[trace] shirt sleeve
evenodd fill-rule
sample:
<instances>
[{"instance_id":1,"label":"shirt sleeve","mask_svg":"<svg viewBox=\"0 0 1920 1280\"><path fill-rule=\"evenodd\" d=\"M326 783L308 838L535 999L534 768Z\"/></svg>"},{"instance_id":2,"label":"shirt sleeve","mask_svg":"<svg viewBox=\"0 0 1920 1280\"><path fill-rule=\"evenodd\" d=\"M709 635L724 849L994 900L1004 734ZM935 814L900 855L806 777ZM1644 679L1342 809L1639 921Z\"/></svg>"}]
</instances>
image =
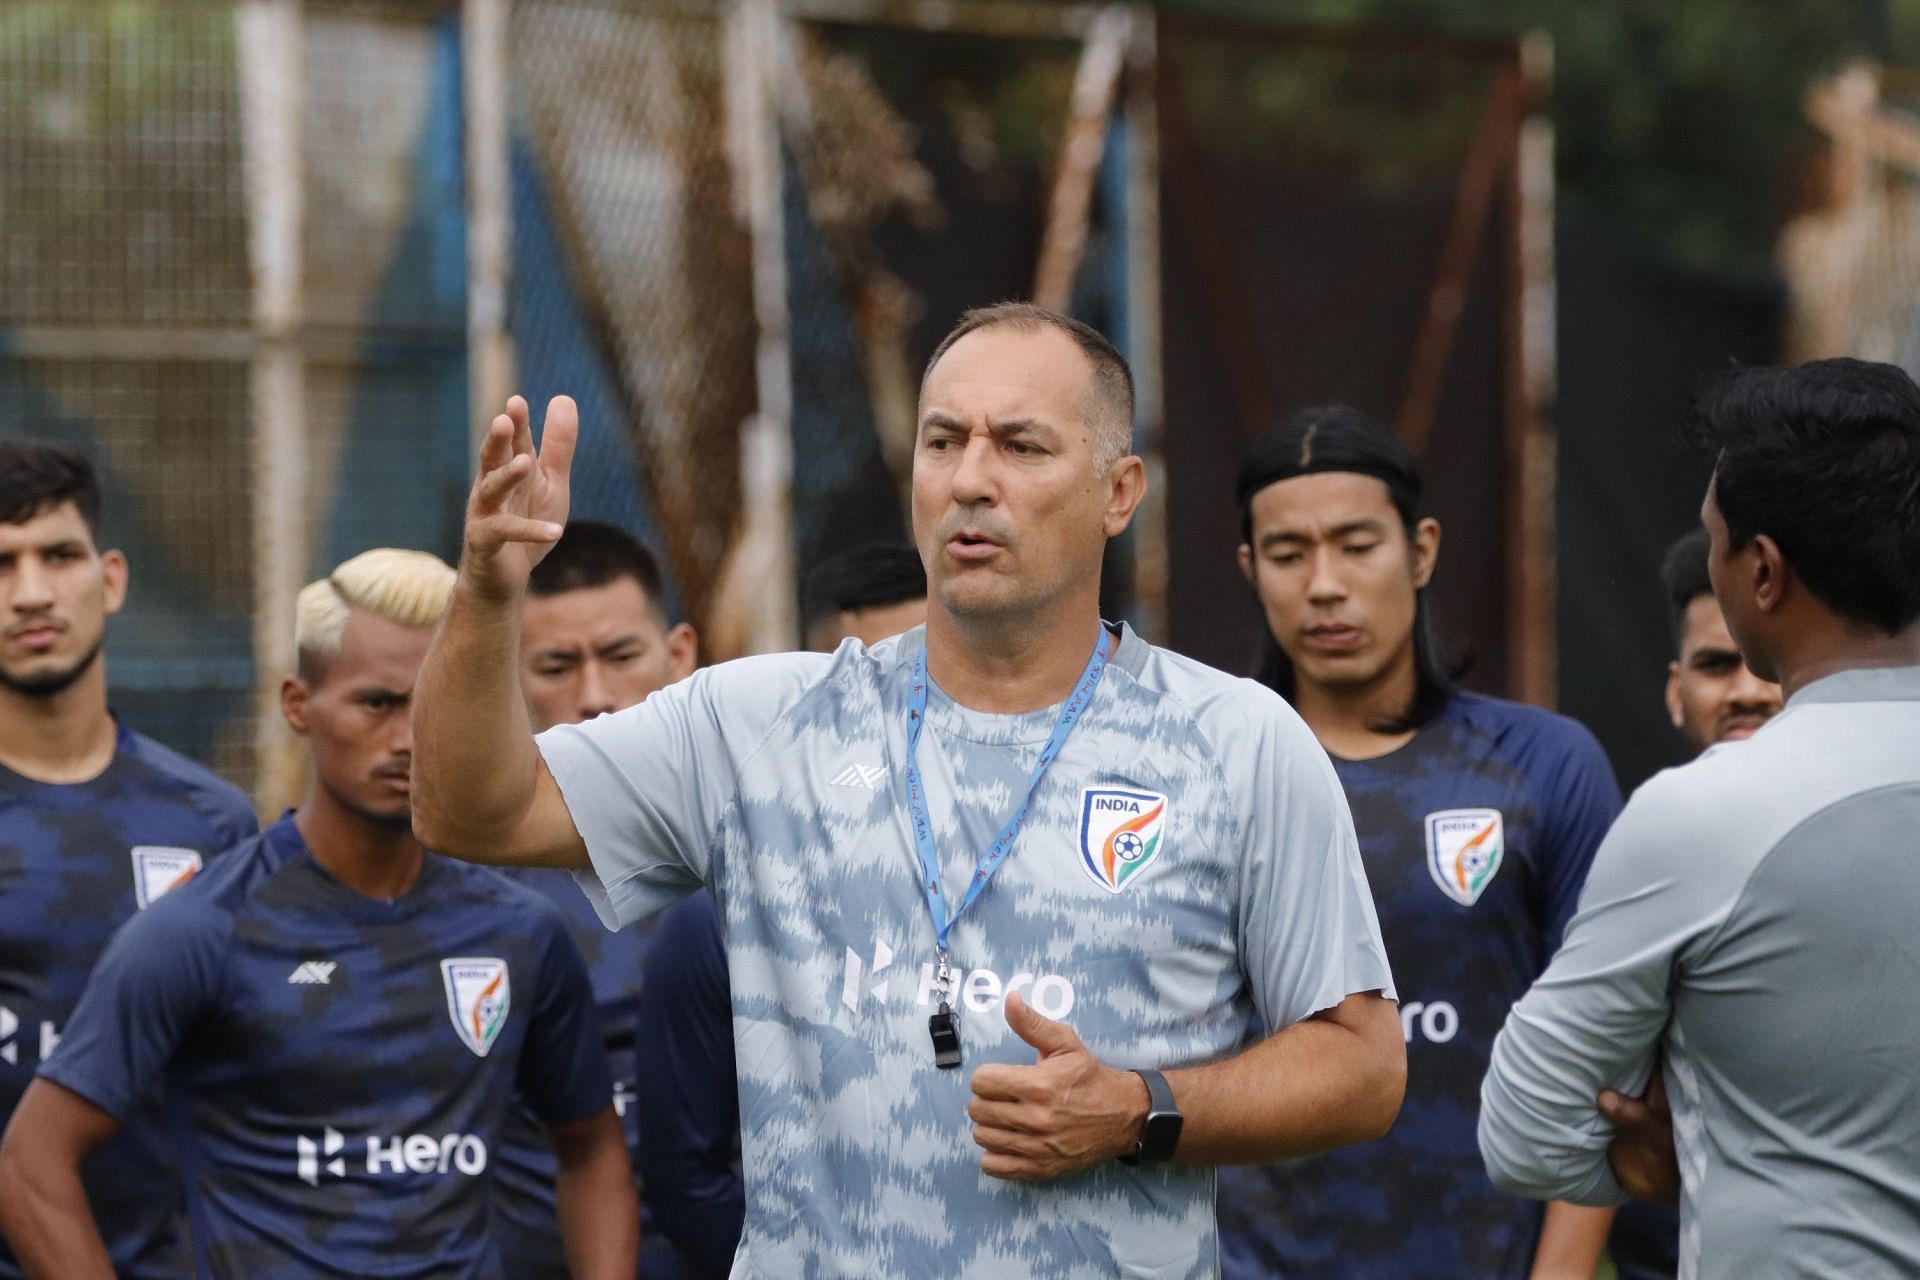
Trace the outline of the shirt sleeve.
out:
<instances>
[{"instance_id":1,"label":"shirt sleeve","mask_svg":"<svg viewBox=\"0 0 1920 1280\"><path fill-rule=\"evenodd\" d=\"M738 1101L728 968L714 902L704 893L674 906L664 917L649 947L640 1013L636 1075L640 1130L638 1163L645 1197L656 1224L707 1278L723 1280L730 1272L744 1222L744 1188L738 1150Z\"/></svg>"},{"instance_id":2,"label":"shirt sleeve","mask_svg":"<svg viewBox=\"0 0 1920 1280\"><path fill-rule=\"evenodd\" d=\"M614 930L658 911L707 882L714 872L710 857L713 838L738 789L739 772L770 729L821 671L825 655L787 654L740 660L705 669L621 712L547 730L535 740L589 852L591 871L576 876L604 924Z\"/></svg>"},{"instance_id":3,"label":"shirt sleeve","mask_svg":"<svg viewBox=\"0 0 1920 1280\"><path fill-rule=\"evenodd\" d=\"M531 1021L516 1070L516 1091L540 1122L550 1125L582 1119L613 1105L613 1082L595 1000L585 961L555 910L542 903L547 937Z\"/></svg>"},{"instance_id":4,"label":"shirt sleeve","mask_svg":"<svg viewBox=\"0 0 1920 1280\"><path fill-rule=\"evenodd\" d=\"M222 853L256 836L259 832L258 816L242 794L234 792L218 811L215 822L215 833L220 843L216 845L214 853Z\"/></svg>"},{"instance_id":5,"label":"shirt sleeve","mask_svg":"<svg viewBox=\"0 0 1920 1280\"><path fill-rule=\"evenodd\" d=\"M189 1039L218 1009L228 940L227 916L171 894L129 920L116 933L100 957L53 1053L38 1074L82 1097L122 1122L130 1119L182 1043Z\"/></svg>"},{"instance_id":6,"label":"shirt sleeve","mask_svg":"<svg viewBox=\"0 0 1920 1280\"><path fill-rule=\"evenodd\" d=\"M1567 927L1564 943L1533 987L1512 1010L1494 1046L1481 1094L1479 1145L1492 1181L1520 1195L1598 1205L1623 1203L1627 1198L1610 1171L1605 1151L1613 1132L1596 1107L1602 1088L1641 1093L1670 1013L1669 991L1684 958L1724 920L1742 885L1724 858L1711 857L1712 834L1694 829L1702 805L1688 802L1685 779L1670 773L1647 783L1628 804L1594 856L1579 909Z\"/></svg>"},{"instance_id":7,"label":"shirt sleeve","mask_svg":"<svg viewBox=\"0 0 1920 1280\"><path fill-rule=\"evenodd\" d=\"M1612 767L1598 741L1585 728L1566 722L1568 731L1552 768L1542 772L1541 915L1546 959L1559 949L1568 924L1574 914L1595 853L1622 809L1622 800Z\"/></svg>"},{"instance_id":8,"label":"shirt sleeve","mask_svg":"<svg viewBox=\"0 0 1920 1280\"><path fill-rule=\"evenodd\" d=\"M1265 688L1245 681L1252 694L1242 701L1253 716L1245 742L1222 754L1231 801L1244 811L1239 917L1241 959L1264 1025L1276 1031L1337 1004L1352 994L1377 990L1395 999L1392 980L1347 801L1327 755L1291 708Z\"/></svg>"}]
</instances>

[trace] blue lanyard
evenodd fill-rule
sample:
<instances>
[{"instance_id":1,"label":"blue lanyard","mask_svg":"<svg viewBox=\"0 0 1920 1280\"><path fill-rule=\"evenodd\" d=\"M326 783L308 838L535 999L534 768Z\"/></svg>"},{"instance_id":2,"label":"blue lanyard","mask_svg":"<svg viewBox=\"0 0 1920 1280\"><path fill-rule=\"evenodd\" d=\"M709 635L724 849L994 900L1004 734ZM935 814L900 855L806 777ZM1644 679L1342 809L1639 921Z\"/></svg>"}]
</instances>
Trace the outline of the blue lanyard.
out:
<instances>
[{"instance_id":1,"label":"blue lanyard","mask_svg":"<svg viewBox=\"0 0 1920 1280\"><path fill-rule=\"evenodd\" d=\"M923 644L913 663L908 712L907 786L909 814L922 875L921 885L934 924L942 974L946 971L949 936L954 922L979 896L1008 855L1022 827L1039 784L1092 699L1107 666L1107 633L1103 624L1092 656L1061 711L1060 716L1031 773L1024 797L995 840L979 856L972 879L959 906L948 914L916 751L925 719L929 687L926 650Z\"/></svg>"}]
</instances>

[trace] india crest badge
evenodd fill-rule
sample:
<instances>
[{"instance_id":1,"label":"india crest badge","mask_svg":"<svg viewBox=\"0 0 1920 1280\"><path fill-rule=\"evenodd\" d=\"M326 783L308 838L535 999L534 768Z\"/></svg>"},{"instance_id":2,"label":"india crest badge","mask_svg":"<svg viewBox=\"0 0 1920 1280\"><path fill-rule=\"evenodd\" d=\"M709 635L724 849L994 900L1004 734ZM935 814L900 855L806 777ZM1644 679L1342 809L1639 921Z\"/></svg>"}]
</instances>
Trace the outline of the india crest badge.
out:
<instances>
[{"instance_id":1,"label":"india crest badge","mask_svg":"<svg viewBox=\"0 0 1920 1280\"><path fill-rule=\"evenodd\" d=\"M1158 793L1112 788L1086 788L1083 794L1078 848L1084 868L1093 879L1110 893L1118 894L1154 860L1163 848L1168 805L1167 797Z\"/></svg>"},{"instance_id":2,"label":"india crest badge","mask_svg":"<svg viewBox=\"0 0 1920 1280\"><path fill-rule=\"evenodd\" d=\"M1464 906L1472 906L1497 874L1504 858L1504 835L1502 814L1495 809L1456 809L1430 813L1425 821L1428 868L1434 881L1448 897Z\"/></svg>"},{"instance_id":3,"label":"india crest badge","mask_svg":"<svg viewBox=\"0 0 1920 1280\"><path fill-rule=\"evenodd\" d=\"M170 891L185 883L202 869L203 861L200 852L185 848L161 846L134 846L131 851L134 886L138 908L143 910Z\"/></svg>"},{"instance_id":4,"label":"india crest badge","mask_svg":"<svg viewBox=\"0 0 1920 1280\"><path fill-rule=\"evenodd\" d=\"M485 1058L505 1025L510 1005L510 982L507 962L503 959L467 957L442 959L441 966L451 1020L462 1042L477 1056Z\"/></svg>"}]
</instances>

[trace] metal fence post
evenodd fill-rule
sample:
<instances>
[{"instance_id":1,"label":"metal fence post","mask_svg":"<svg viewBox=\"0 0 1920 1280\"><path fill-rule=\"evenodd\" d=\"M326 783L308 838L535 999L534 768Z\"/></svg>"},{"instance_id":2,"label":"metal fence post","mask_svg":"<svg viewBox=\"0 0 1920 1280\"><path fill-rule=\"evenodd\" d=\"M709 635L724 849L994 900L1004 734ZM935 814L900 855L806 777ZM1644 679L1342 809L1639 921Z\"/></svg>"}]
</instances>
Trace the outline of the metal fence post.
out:
<instances>
[{"instance_id":1,"label":"metal fence post","mask_svg":"<svg viewBox=\"0 0 1920 1280\"><path fill-rule=\"evenodd\" d=\"M256 802L271 806L293 785L289 775L300 757L279 713L278 685L295 668L294 603L311 561L308 503L310 489L305 414L305 358L302 346L302 135L303 69L301 0L244 0L235 10L255 345L251 368L253 500L252 504L256 729Z\"/></svg>"}]
</instances>

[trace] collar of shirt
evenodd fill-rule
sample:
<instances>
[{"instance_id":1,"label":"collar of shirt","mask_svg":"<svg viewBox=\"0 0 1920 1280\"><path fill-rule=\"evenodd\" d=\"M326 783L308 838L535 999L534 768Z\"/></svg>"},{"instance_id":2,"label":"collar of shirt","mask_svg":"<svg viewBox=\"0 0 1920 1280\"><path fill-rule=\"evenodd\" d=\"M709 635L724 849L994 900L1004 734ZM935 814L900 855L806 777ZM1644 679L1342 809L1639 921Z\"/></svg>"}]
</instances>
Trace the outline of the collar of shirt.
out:
<instances>
[{"instance_id":1,"label":"collar of shirt","mask_svg":"<svg viewBox=\"0 0 1920 1280\"><path fill-rule=\"evenodd\" d=\"M1920 666L1849 669L1821 678L1800 689L1788 701L1788 708L1809 704L1920 700Z\"/></svg>"}]
</instances>

